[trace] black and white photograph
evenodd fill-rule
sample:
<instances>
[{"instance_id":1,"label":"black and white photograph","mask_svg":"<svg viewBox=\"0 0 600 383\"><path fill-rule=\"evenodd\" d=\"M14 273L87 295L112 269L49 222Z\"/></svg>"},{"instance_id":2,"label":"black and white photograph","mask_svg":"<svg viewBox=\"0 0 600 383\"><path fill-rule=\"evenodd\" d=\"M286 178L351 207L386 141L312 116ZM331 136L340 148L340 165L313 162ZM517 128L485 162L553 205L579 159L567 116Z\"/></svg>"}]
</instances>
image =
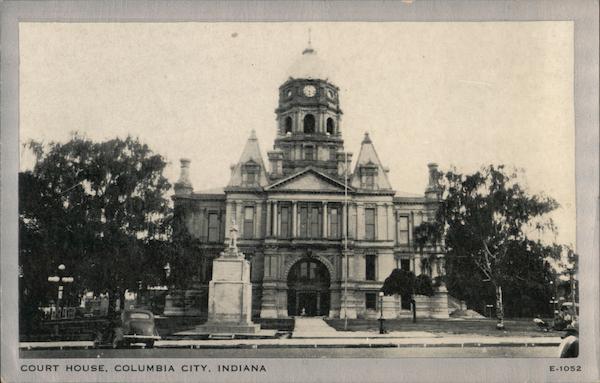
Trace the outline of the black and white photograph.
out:
<instances>
[{"instance_id":1,"label":"black and white photograph","mask_svg":"<svg viewBox=\"0 0 600 383\"><path fill-rule=\"evenodd\" d=\"M580 123L579 25L570 18L546 20L399 20L241 19L165 18L67 19L54 7L53 20L22 18L12 24L18 47L5 70L16 76L3 84L3 100L12 83L18 91L2 127L3 149L2 351L3 368L10 362L16 381L434 381L477 381L468 371L499 363L489 381L502 381L513 365L532 381L595 381L598 349L598 165L597 116ZM393 6L403 9L417 4L398 1ZM598 9L598 2L581 3L582 8ZM231 2L234 14L246 8ZM427 376L415 372L423 362ZM454 366L447 376L441 363ZM321 2L336 8L343 2ZM381 361L388 371L376 371Z\"/></svg>"}]
</instances>

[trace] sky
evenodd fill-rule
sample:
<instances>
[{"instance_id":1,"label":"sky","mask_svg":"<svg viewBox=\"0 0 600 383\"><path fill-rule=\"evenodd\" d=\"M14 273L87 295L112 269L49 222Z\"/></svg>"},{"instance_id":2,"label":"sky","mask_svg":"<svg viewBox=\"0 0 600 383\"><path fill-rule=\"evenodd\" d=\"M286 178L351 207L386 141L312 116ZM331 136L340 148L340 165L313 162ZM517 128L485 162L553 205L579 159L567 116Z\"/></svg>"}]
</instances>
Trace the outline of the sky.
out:
<instances>
[{"instance_id":1,"label":"sky","mask_svg":"<svg viewBox=\"0 0 600 383\"><path fill-rule=\"evenodd\" d=\"M75 130L96 141L130 135L138 137L170 162L165 173L173 184L179 175L179 158L191 159L190 175L195 190L226 186L229 178L229 166L237 161L251 130L255 130L266 162L266 151L272 149L276 131L275 112L279 87L307 44L309 28L317 55L325 62L328 79L340 88L341 126L346 148L357 156L364 133L368 131L383 164L390 168L389 179L395 190L422 195L427 183L427 162L437 162L443 171L453 166L467 173L489 163L510 165L525 171L522 181L531 193L543 193L556 199L561 206L551 215L559 229L556 241L575 246L575 196L573 82L573 31L571 22L518 22L288 23L20 23L20 141L33 139L45 142L66 141ZM32 154L22 150L21 169L31 168Z\"/></svg>"}]
</instances>

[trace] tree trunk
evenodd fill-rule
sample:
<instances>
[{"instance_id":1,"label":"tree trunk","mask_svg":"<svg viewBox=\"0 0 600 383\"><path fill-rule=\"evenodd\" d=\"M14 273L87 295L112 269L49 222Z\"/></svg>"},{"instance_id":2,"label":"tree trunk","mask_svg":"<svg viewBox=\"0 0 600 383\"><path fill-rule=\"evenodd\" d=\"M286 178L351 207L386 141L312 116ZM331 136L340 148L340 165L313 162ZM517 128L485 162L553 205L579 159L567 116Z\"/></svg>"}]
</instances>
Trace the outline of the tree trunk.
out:
<instances>
[{"instance_id":1,"label":"tree trunk","mask_svg":"<svg viewBox=\"0 0 600 383\"><path fill-rule=\"evenodd\" d=\"M500 285L495 284L496 298L497 316L498 322L496 326L499 329L504 329L504 309L503 305L502 288Z\"/></svg>"}]
</instances>

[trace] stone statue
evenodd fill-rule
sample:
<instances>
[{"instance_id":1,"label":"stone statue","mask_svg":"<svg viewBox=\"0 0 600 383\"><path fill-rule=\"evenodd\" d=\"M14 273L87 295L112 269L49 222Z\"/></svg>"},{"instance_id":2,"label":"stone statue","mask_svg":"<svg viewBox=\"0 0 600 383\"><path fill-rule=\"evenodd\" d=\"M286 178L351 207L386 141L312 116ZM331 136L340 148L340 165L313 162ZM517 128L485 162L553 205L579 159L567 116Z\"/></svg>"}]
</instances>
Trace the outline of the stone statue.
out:
<instances>
[{"instance_id":1,"label":"stone statue","mask_svg":"<svg viewBox=\"0 0 600 383\"><path fill-rule=\"evenodd\" d=\"M230 230L230 243L229 248L232 249L237 249L237 235L239 231L238 227L235 221L235 219L232 219L232 224Z\"/></svg>"}]
</instances>

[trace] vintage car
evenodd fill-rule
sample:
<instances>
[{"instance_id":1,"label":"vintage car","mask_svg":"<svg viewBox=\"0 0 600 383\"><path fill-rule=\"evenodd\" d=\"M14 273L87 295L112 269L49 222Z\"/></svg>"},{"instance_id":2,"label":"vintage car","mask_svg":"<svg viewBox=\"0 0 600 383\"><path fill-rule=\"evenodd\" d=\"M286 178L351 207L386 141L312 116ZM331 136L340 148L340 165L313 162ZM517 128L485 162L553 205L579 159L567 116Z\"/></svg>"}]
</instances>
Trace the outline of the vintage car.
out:
<instances>
[{"instance_id":1,"label":"vintage car","mask_svg":"<svg viewBox=\"0 0 600 383\"><path fill-rule=\"evenodd\" d=\"M154 317L151 311L138 309L128 309L123 311L120 315L116 314L109 322L107 326L99 332L94 342L95 346L109 345L115 348L128 346L137 343L143 343L148 348L153 348L155 340L161 340L155 325Z\"/></svg>"}]
</instances>

